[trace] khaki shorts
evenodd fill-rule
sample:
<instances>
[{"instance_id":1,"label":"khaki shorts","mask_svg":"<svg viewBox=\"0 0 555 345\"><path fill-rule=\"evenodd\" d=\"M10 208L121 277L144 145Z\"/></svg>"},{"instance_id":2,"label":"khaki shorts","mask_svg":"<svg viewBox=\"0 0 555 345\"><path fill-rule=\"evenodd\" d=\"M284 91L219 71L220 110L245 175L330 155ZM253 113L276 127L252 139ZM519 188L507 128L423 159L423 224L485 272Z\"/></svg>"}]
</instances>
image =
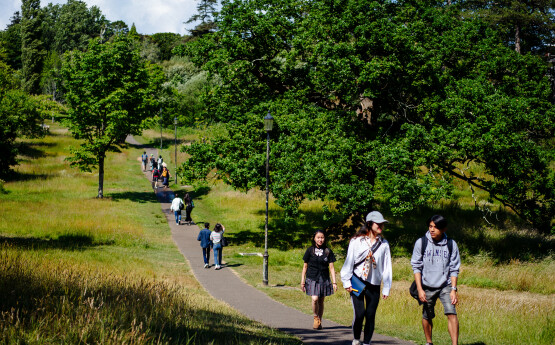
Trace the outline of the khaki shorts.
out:
<instances>
[{"instance_id":1,"label":"khaki shorts","mask_svg":"<svg viewBox=\"0 0 555 345\"><path fill-rule=\"evenodd\" d=\"M423 304L423 319L432 320L435 316L435 311L434 311L437 300L439 298L443 305L444 309L444 314L447 315L452 314L457 315L455 305L452 304L450 296L451 290L451 285L444 286L446 287L435 289L431 289L424 286L424 290L426 294L426 298L428 302Z\"/></svg>"}]
</instances>

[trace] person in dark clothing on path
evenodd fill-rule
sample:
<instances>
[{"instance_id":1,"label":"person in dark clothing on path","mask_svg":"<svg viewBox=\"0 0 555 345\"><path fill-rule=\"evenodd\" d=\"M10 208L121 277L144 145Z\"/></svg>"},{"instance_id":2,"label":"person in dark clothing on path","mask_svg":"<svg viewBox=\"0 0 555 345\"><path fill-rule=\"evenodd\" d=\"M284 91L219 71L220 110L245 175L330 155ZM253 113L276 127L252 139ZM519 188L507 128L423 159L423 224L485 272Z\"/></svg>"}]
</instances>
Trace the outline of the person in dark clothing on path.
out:
<instances>
[{"instance_id":1,"label":"person in dark clothing on path","mask_svg":"<svg viewBox=\"0 0 555 345\"><path fill-rule=\"evenodd\" d=\"M322 329L321 321L323 316L324 308L324 303L325 297L333 294L337 289L334 265L336 259L332 250L326 247L325 242L325 233L321 230L317 230L312 237L312 245L306 251L303 257L304 262L301 279L301 290L312 298L312 307L314 320L313 329Z\"/></svg>"},{"instance_id":2,"label":"person in dark clothing on path","mask_svg":"<svg viewBox=\"0 0 555 345\"><path fill-rule=\"evenodd\" d=\"M183 199L185 206L185 213L186 213L184 222L188 224L189 225L194 224L191 217L191 213L194 207L194 203L191 196L190 197L189 193L186 193Z\"/></svg>"},{"instance_id":3,"label":"person in dark clothing on path","mask_svg":"<svg viewBox=\"0 0 555 345\"><path fill-rule=\"evenodd\" d=\"M160 178L160 173L158 169L158 168L155 167L152 172L152 181L154 184L154 188L158 188L158 184L157 186L158 181Z\"/></svg>"},{"instance_id":4,"label":"person in dark clothing on path","mask_svg":"<svg viewBox=\"0 0 555 345\"><path fill-rule=\"evenodd\" d=\"M433 319L435 315L434 310L438 297L442 303L448 320L448 330L453 345L458 345L459 329L459 324L455 306L458 302L457 281L460 268L460 254L456 242L448 238L445 233L447 229L447 221L442 215L434 215L427 220L428 231L424 237L418 239L414 246L411 262L418 292L419 301L423 303L422 324L427 345L433 345L432 340Z\"/></svg>"},{"instance_id":5,"label":"person in dark clothing on path","mask_svg":"<svg viewBox=\"0 0 555 345\"><path fill-rule=\"evenodd\" d=\"M203 255L204 264L204 268L208 268L210 267L209 262L210 256L210 252L212 244L210 237L211 232L209 229L209 223L204 223L204 229L200 230L199 235L198 233L197 241L201 241L200 245L202 249Z\"/></svg>"}]
</instances>

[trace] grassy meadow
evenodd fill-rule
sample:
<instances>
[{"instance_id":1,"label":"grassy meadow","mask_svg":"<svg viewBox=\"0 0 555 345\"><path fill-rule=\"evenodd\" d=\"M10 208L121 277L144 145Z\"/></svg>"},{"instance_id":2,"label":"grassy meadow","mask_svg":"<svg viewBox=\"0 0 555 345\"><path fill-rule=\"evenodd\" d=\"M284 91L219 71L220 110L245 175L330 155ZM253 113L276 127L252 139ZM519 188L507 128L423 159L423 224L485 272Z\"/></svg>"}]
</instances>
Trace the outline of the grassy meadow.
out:
<instances>
[{"instance_id":1,"label":"grassy meadow","mask_svg":"<svg viewBox=\"0 0 555 345\"><path fill-rule=\"evenodd\" d=\"M104 200L97 199L98 173L80 173L63 160L69 155L69 146L79 145L64 128L51 124L51 133L42 139L20 141L20 164L0 191L0 312L0 344L91 344L300 344L297 339L245 318L226 305L210 297L198 283L171 239L171 233L148 181L143 177L138 160L140 149L131 147L108 155L104 183Z\"/></svg>"},{"instance_id":2,"label":"grassy meadow","mask_svg":"<svg viewBox=\"0 0 555 345\"><path fill-rule=\"evenodd\" d=\"M413 278L410 261L414 241L426 232L425 219L434 213L441 213L450 219L448 234L456 240L460 248L463 261L459 282L461 302L458 306L461 344L551 344L555 336L555 262L553 256L554 238L543 236L529 229L509 212L494 204L480 204L476 208L470 191L466 190L464 184L458 184L457 201L448 201L416 210L401 218L386 214L386 218L391 220L384 233L392 246L394 281L391 297L381 302L378 311L377 332L422 343L424 338L421 328L421 309L408 293L408 288ZM264 244L265 192L254 190L244 193L234 190L218 181L210 180L207 185L198 185L196 190L189 188L195 198L193 218L199 225L206 221L213 225L218 221L225 225L232 246L224 248L224 259L245 280L281 302L310 314L310 299L299 290L303 254L310 241L310 236L317 227L327 229L329 243L337 255L336 270L338 276L342 265L348 239L355 227L330 225L341 220L337 217L327 222L323 220L322 202L312 201L303 203L299 218L293 224L283 222L282 210L270 200L269 213L269 272L270 288L262 285L262 258L257 256L243 256L239 253L263 253ZM325 317L345 325L351 325L352 315L350 299L339 283L340 291L327 299ZM442 305L438 302L434 326L434 344L450 343L446 320L442 313ZM307 314L307 327L311 326L311 317ZM334 203L325 203L332 210ZM152 140L146 133L144 141Z\"/></svg>"}]
</instances>

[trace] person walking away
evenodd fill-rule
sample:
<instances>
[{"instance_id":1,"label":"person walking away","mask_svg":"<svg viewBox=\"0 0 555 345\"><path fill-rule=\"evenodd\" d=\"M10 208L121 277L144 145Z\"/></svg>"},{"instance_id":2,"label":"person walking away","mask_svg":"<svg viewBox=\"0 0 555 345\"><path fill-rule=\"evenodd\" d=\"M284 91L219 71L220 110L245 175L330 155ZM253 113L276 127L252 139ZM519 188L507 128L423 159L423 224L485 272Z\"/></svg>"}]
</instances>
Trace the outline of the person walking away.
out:
<instances>
[{"instance_id":1,"label":"person walking away","mask_svg":"<svg viewBox=\"0 0 555 345\"><path fill-rule=\"evenodd\" d=\"M174 212L175 217L176 225L180 225L181 219L181 211L184 207L184 205L183 200L176 195L174 199L172 201L170 209Z\"/></svg>"},{"instance_id":2,"label":"person walking away","mask_svg":"<svg viewBox=\"0 0 555 345\"><path fill-rule=\"evenodd\" d=\"M158 169L160 170L162 169L163 159L161 155L159 155L159 157L157 161Z\"/></svg>"},{"instance_id":3,"label":"person walking away","mask_svg":"<svg viewBox=\"0 0 555 345\"><path fill-rule=\"evenodd\" d=\"M143 172L147 170L146 169L148 158L148 154L147 156L146 151L144 151L141 157L142 161L142 168Z\"/></svg>"},{"instance_id":4,"label":"person walking away","mask_svg":"<svg viewBox=\"0 0 555 345\"><path fill-rule=\"evenodd\" d=\"M210 240L211 231L209 229L209 223L204 223L204 227L199 233L196 240L201 242L200 245L202 249L204 264L204 268L209 268L210 251L212 243Z\"/></svg>"},{"instance_id":5,"label":"person walking away","mask_svg":"<svg viewBox=\"0 0 555 345\"><path fill-rule=\"evenodd\" d=\"M215 264L215 269L217 270L221 269L222 255L222 247L221 240L225 231L225 227L221 224L217 223L214 228L210 235L210 239L213 244L213 248Z\"/></svg>"},{"instance_id":6,"label":"person walking away","mask_svg":"<svg viewBox=\"0 0 555 345\"><path fill-rule=\"evenodd\" d=\"M447 221L442 215L434 215L427 220L428 232L415 242L411 262L417 288L419 300L423 304L422 319L422 325L427 345L432 345L432 335L435 304L438 298L443 305L448 322L448 330L453 345L458 344L459 330L459 325L456 308L458 302L457 281L460 268L460 254L456 242L446 236Z\"/></svg>"},{"instance_id":7,"label":"person walking away","mask_svg":"<svg viewBox=\"0 0 555 345\"><path fill-rule=\"evenodd\" d=\"M354 319L352 324L353 334L353 345L361 345L360 338L364 319L365 319L363 344L370 344L375 326L375 318L380 296L380 286L383 280L382 298L387 299L389 295L392 283L392 269L390 247L388 241L383 238L382 234L384 226L388 221L384 219L382 214L377 211L371 211L366 218L366 222L350 241L345 261L340 273L343 286L350 294L354 312ZM364 285L363 291L354 291L351 280L358 278ZM361 293L358 297L354 292Z\"/></svg>"},{"instance_id":8,"label":"person walking away","mask_svg":"<svg viewBox=\"0 0 555 345\"><path fill-rule=\"evenodd\" d=\"M190 197L189 193L186 193L183 200L184 200L185 206L185 223L190 224L188 225L194 224L191 217L191 213L194 207L194 203L191 196Z\"/></svg>"},{"instance_id":9,"label":"person walking away","mask_svg":"<svg viewBox=\"0 0 555 345\"><path fill-rule=\"evenodd\" d=\"M326 296L330 296L337 291L337 287L335 274L334 263L336 259L332 250L325 245L325 235L322 230L318 230L313 234L312 241L312 245L306 251L303 257L304 264L303 265L301 280L301 290L312 298L312 307L314 319L313 329L322 329L321 323L324 310L324 301Z\"/></svg>"},{"instance_id":10,"label":"person walking away","mask_svg":"<svg viewBox=\"0 0 555 345\"><path fill-rule=\"evenodd\" d=\"M157 167L154 167L153 171L152 172L152 182L154 182L154 188L158 188L157 184L159 179L160 179L160 172Z\"/></svg>"},{"instance_id":11,"label":"person walking away","mask_svg":"<svg viewBox=\"0 0 555 345\"><path fill-rule=\"evenodd\" d=\"M166 188L170 187L169 186L169 178L172 176L166 166L163 166L161 174L163 187Z\"/></svg>"},{"instance_id":12,"label":"person walking away","mask_svg":"<svg viewBox=\"0 0 555 345\"><path fill-rule=\"evenodd\" d=\"M152 171L156 165L157 168L157 164L156 159L153 154L151 154L150 161L150 169Z\"/></svg>"}]
</instances>

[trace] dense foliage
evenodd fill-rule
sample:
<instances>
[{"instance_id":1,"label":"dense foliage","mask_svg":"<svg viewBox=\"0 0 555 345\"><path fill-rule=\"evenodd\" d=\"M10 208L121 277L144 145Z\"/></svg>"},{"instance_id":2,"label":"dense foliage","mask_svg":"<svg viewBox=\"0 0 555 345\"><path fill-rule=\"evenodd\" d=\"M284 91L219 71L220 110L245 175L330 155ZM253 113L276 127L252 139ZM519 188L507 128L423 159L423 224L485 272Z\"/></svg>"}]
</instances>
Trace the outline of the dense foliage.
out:
<instances>
[{"instance_id":1,"label":"dense foliage","mask_svg":"<svg viewBox=\"0 0 555 345\"><path fill-rule=\"evenodd\" d=\"M83 145L72 149L71 163L85 172L96 166L99 170L99 184L98 197L103 197L103 183L104 161L107 152L117 150L117 146L123 143L127 135L140 133L145 119L151 116L158 107L156 96L164 77L159 69L140 58L138 51L133 49L133 41L126 36L121 35L116 37L113 41L103 44L97 39L91 41L86 52L74 51L68 55L62 69L67 104L70 108L67 124L76 138L84 139Z\"/></svg>"},{"instance_id":2,"label":"dense foliage","mask_svg":"<svg viewBox=\"0 0 555 345\"><path fill-rule=\"evenodd\" d=\"M192 177L200 177L210 167L215 167L227 182L240 189L264 186L265 138L261 119L269 108L277 121L277 129L272 133L271 188L280 205L293 215L302 199L335 199L345 215L367 210L377 202L397 214L451 195L451 178L462 179L473 187L481 188L539 229L549 232L555 213L555 175L550 165L553 161L554 107L549 101L551 91L544 62L537 56L519 54L504 42L503 35L478 16L461 16L458 8L433 1L339 1L301 2L289 0L224 1L218 23L219 31L190 44L188 53L213 76L222 80L206 94L207 110L229 124L229 137L192 145L187 151L194 157L182 168ZM475 174L470 167L478 167L482 174Z\"/></svg>"}]
</instances>

